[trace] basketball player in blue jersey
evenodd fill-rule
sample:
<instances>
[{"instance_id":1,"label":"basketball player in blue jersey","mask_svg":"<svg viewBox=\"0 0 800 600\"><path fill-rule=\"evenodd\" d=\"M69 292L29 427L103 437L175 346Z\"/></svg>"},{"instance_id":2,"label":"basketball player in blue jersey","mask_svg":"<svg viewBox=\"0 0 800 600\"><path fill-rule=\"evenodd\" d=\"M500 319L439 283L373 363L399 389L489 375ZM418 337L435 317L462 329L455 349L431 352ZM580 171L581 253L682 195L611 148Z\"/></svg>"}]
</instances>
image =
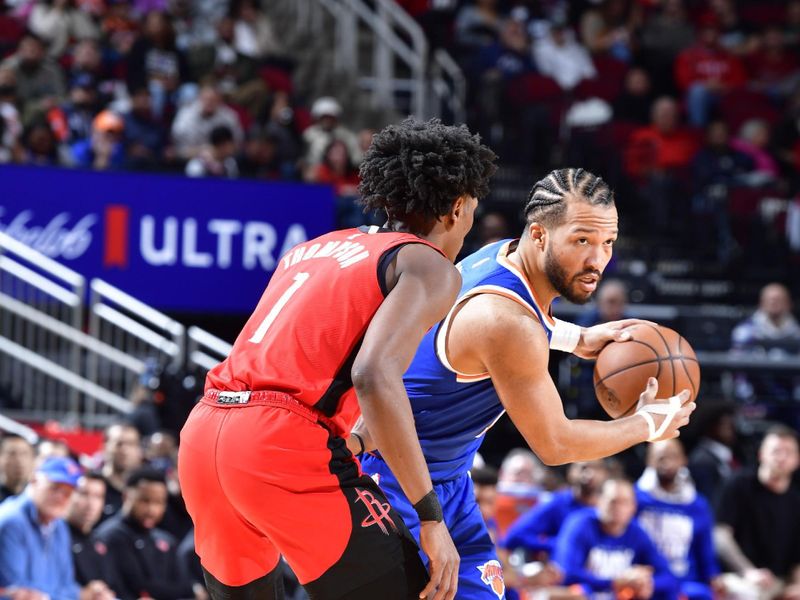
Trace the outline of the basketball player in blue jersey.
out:
<instances>
[{"instance_id":1,"label":"basketball player in blue jersey","mask_svg":"<svg viewBox=\"0 0 800 600\"><path fill-rule=\"evenodd\" d=\"M610 456L640 442L674 438L694 409L687 391L667 400L656 399L657 383L650 380L634 415L611 422L568 419L547 367L551 347L592 359L610 340L622 340L635 321L624 321L583 329L551 317L551 302L559 295L579 304L589 301L611 256L617 233L617 213L612 192L602 179L582 169L557 169L534 185L525 208L527 223L521 239L494 242L461 261L462 289L453 308L442 322L426 334L404 378L423 452L443 508L444 518L461 557L458 598L495 600L506 595L501 568L474 497L469 471L484 434L506 411L533 451L549 466ZM388 467L377 452L363 457L363 472L373 475L416 536L420 521ZM347 444L356 453L375 448L368 431L359 424Z\"/></svg>"}]
</instances>

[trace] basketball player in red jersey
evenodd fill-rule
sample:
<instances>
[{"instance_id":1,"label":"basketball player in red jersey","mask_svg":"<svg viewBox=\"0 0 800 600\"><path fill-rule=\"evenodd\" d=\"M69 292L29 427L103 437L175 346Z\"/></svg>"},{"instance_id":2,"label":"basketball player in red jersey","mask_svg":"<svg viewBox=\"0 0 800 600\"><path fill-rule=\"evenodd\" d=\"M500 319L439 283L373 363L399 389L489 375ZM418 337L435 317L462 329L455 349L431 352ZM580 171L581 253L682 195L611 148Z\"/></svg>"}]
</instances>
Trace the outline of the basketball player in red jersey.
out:
<instances>
[{"instance_id":1,"label":"basketball player in red jersey","mask_svg":"<svg viewBox=\"0 0 800 600\"><path fill-rule=\"evenodd\" d=\"M447 315L460 288L460 276L452 264L472 223L478 197L486 195L496 156L464 127L448 127L435 120L424 123L408 120L377 133L361 167L361 202L369 209L382 209L388 216L387 228L370 227L333 232L297 246L283 257L254 312L237 339L228 358L209 372L204 397L192 412L180 435L179 474L186 505L194 521L196 545L211 596L216 600L283 598L279 559L282 554L313 599L384 599L429 598L447 600L455 598L459 560L443 518L420 447L402 377L426 331ZM371 479L364 475L345 442L360 414L421 520L420 545L430 560L429 577L406 526Z\"/></svg>"}]
</instances>

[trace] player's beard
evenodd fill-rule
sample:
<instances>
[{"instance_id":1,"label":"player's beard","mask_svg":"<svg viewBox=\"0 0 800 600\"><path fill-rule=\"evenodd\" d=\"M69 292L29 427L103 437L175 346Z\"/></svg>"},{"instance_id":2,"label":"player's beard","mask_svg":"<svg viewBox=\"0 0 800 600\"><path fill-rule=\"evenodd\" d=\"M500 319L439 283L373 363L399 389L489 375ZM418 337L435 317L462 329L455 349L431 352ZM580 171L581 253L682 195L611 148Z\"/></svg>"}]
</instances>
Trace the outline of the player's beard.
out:
<instances>
[{"instance_id":1,"label":"player's beard","mask_svg":"<svg viewBox=\"0 0 800 600\"><path fill-rule=\"evenodd\" d=\"M566 270L557 260L549 247L545 252L545 272L550 283L560 296L575 304L585 304L591 299L592 293L587 294L574 289L577 284L577 279L588 274L593 274L602 277L597 271L586 271L579 273L572 277L569 276Z\"/></svg>"}]
</instances>

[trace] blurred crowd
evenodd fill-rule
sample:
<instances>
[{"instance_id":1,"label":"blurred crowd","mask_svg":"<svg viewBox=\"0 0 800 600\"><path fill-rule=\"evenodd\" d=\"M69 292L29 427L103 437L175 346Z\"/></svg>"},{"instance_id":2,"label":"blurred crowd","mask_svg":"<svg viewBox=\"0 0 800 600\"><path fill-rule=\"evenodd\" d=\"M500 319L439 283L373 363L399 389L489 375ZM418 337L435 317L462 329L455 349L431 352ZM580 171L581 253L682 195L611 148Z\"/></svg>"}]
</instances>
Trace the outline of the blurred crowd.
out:
<instances>
[{"instance_id":1,"label":"blurred crowd","mask_svg":"<svg viewBox=\"0 0 800 600\"><path fill-rule=\"evenodd\" d=\"M633 454L555 468L545 467L529 450L515 449L503 458L499 471L478 457L472 473L476 496L501 556L508 598L592 599L799 599L800 588L800 487L796 475L800 462L797 431L775 424L756 439L744 439L738 432L734 410L729 406L708 404L694 430L688 454L681 440L672 440L635 449ZM145 435L127 420L105 428L101 449L94 455L74 455L64 442L42 439L35 445L14 433L0 437L0 597L15 600L208 599L194 548L193 529L184 506L176 473L177 437L167 430ZM285 574L288 599L307 598L287 567Z\"/></svg>"},{"instance_id":2,"label":"blurred crowd","mask_svg":"<svg viewBox=\"0 0 800 600\"><path fill-rule=\"evenodd\" d=\"M425 29L434 44L447 48L456 58L469 79L468 120L499 153L502 162L545 173L549 168L573 163L603 175L625 203L625 215L650 231L693 241L695 254L730 262L746 248L762 258L758 247L779 237L781 249L800 253L800 207L796 199L800 184L800 7L798 0L494 0L450 1L400 0Z\"/></svg>"},{"instance_id":3,"label":"blurred crowd","mask_svg":"<svg viewBox=\"0 0 800 600\"><path fill-rule=\"evenodd\" d=\"M800 48L800 0L399 0L420 23L434 47L441 46L453 53L468 79L468 122L500 155L502 164L522 167L527 185L552 167L575 164L601 174L617 191L628 219L661 234L695 242L695 253L727 263L745 254L756 261L770 257L770 249L800 257ZM0 162L93 168L183 172L189 176L234 177L299 180L332 185L340 199L339 224L352 225L359 217L351 202L357 192L358 164L374 130L352 130L339 98L299 98L293 79L300 57L289 54L264 4L256 0L2 0L0 12Z\"/></svg>"},{"instance_id":4,"label":"blurred crowd","mask_svg":"<svg viewBox=\"0 0 800 600\"><path fill-rule=\"evenodd\" d=\"M353 197L357 183L357 165L373 131L352 131L341 123L342 107L335 98L297 99L291 75L296 61L286 53L273 24L257 0L204 1L168 0L5 0L0 3L0 163L81 167L89 169L182 172L191 177L244 177L309 181L332 185L339 195Z\"/></svg>"}]
</instances>

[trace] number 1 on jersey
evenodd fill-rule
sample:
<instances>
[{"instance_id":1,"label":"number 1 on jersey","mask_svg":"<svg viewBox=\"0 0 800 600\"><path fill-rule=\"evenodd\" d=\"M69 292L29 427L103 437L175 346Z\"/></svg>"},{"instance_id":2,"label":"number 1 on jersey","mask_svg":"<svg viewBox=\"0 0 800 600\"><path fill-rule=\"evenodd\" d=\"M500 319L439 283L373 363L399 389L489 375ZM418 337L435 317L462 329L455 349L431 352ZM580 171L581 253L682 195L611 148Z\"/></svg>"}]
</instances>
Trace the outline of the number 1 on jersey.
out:
<instances>
[{"instance_id":1,"label":"number 1 on jersey","mask_svg":"<svg viewBox=\"0 0 800 600\"><path fill-rule=\"evenodd\" d=\"M274 305L257 329L249 341L253 343L260 343L264 338L269 328L283 308L297 291L310 277L310 273L297 273L293 279L294 283L286 290Z\"/></svg>"}]
</instances>

